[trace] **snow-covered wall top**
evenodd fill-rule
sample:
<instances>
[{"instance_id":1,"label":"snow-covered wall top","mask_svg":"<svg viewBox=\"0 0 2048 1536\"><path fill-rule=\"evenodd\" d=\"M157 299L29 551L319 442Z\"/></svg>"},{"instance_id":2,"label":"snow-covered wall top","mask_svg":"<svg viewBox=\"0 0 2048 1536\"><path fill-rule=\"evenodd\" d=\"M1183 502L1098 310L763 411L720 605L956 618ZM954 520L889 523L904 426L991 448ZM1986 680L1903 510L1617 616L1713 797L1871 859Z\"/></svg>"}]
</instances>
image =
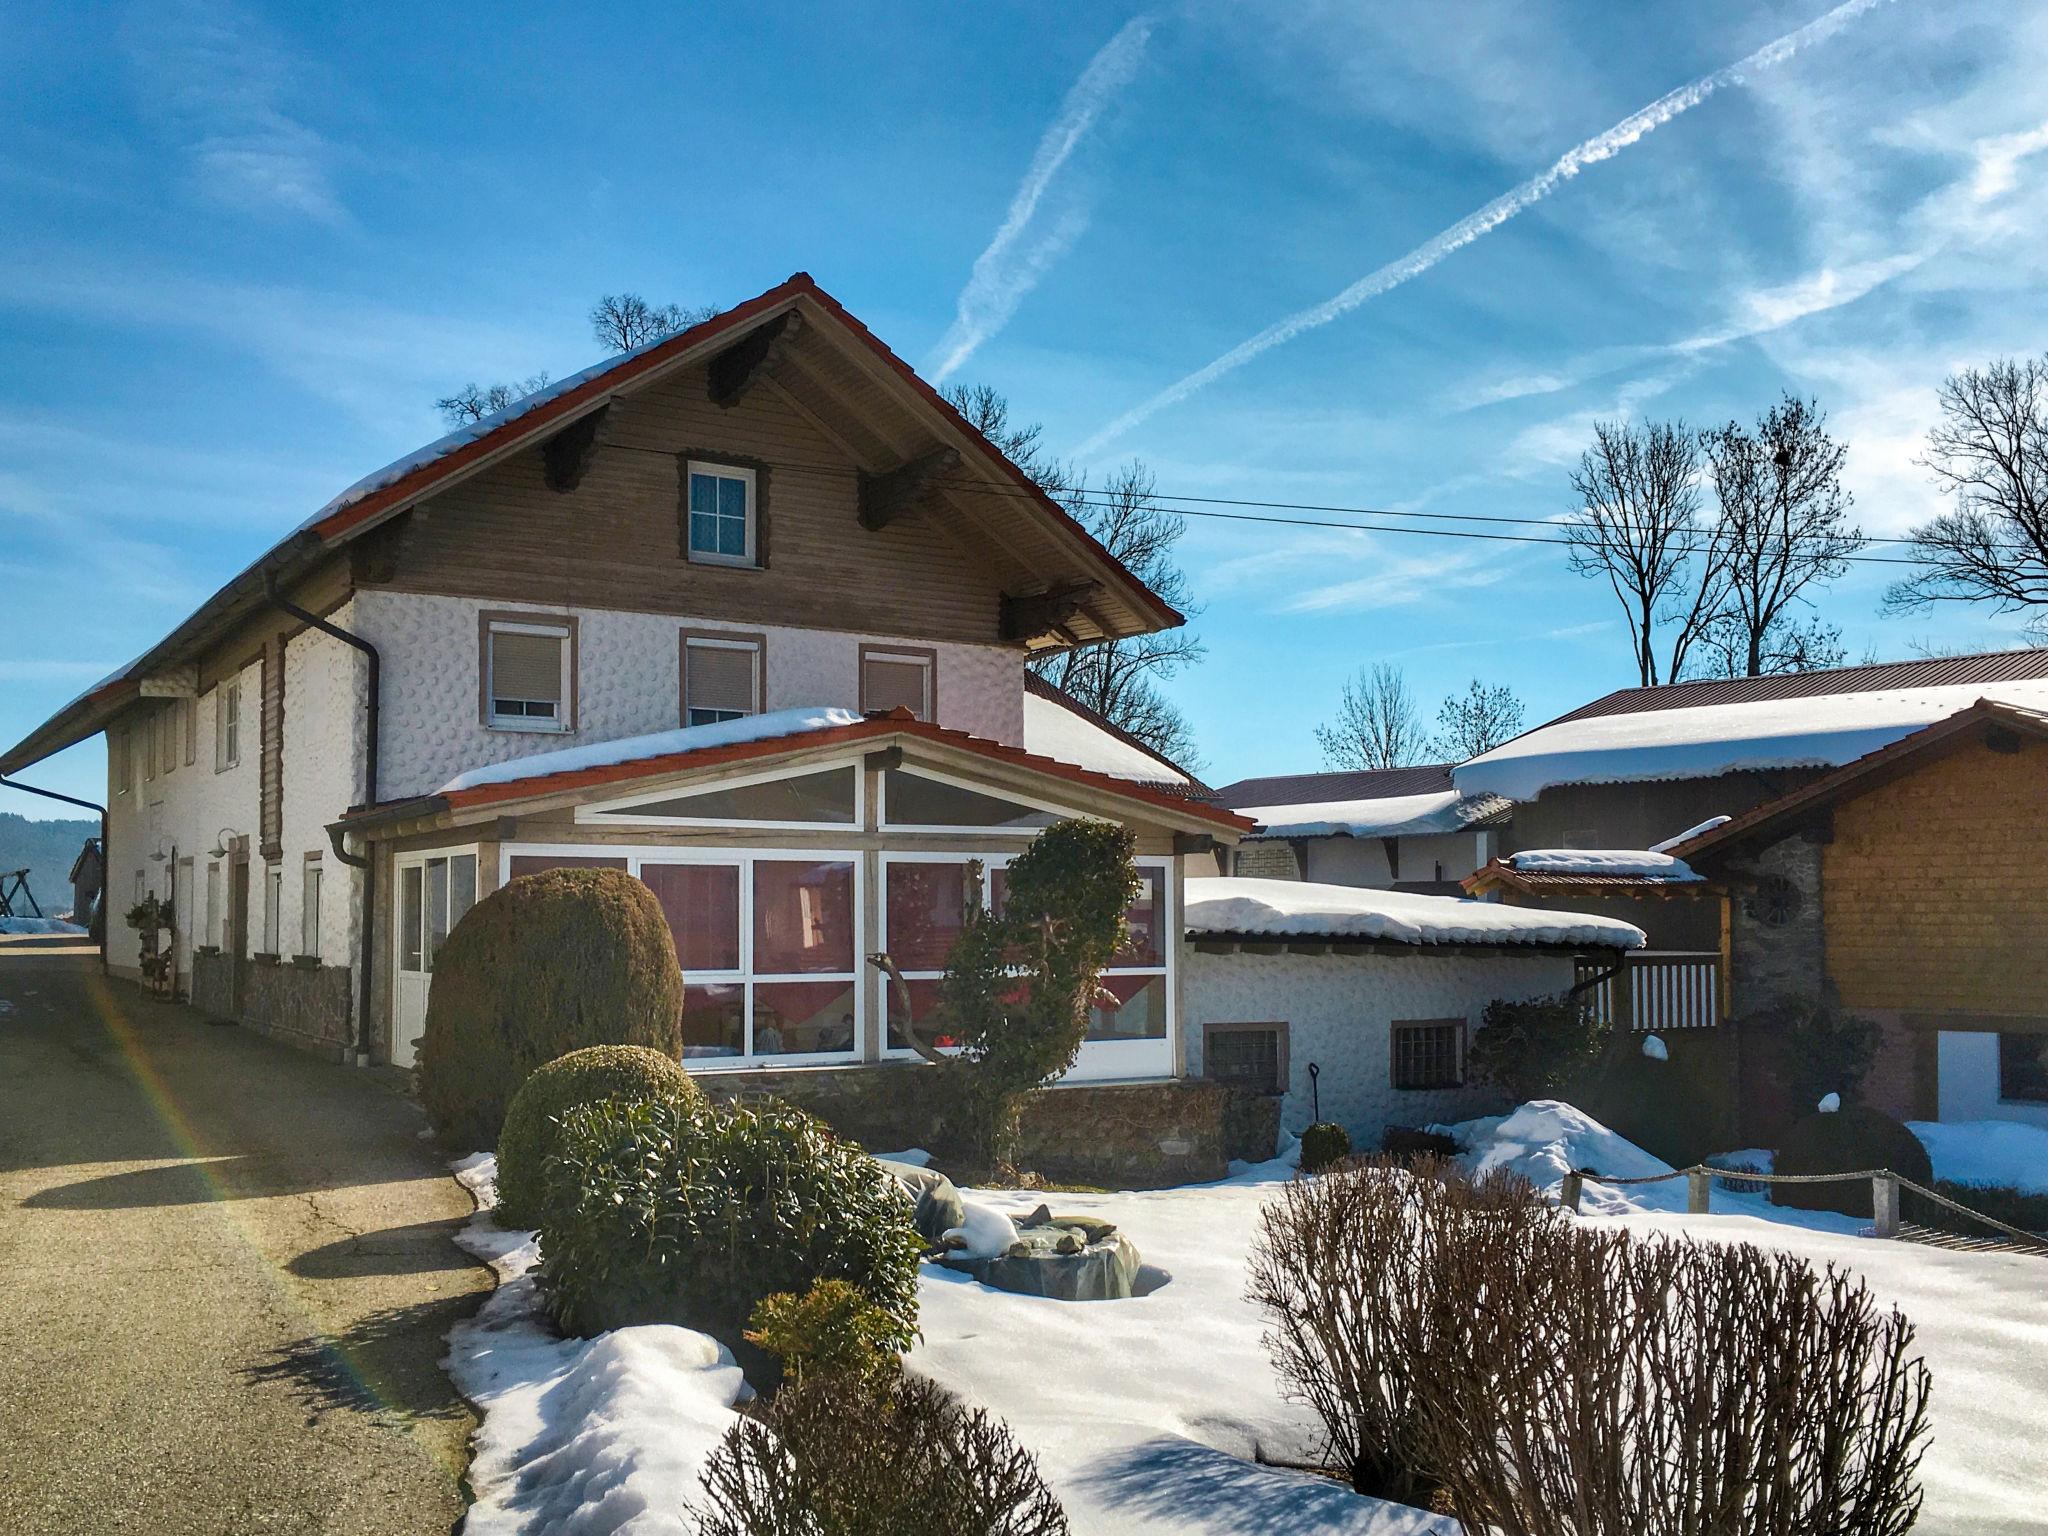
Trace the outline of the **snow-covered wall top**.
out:
<instances>
[{"instance_id":1,"label":"snow-covered wall top","mask_svg":"<svg viewBox=\"0 0 2048 1536\"><path fill-rule=\"evenodd\" d=\"M1532 873L1608 876L1631 876L1671 883L1698 881L1702 878L1683 861L1667 854L1643 850L1535 849L1520 851L1509 856L1508 862L1516 870Z\"/></svg>"},{"instance_id":2,"label":"snow-covered wall top","mask_svg":"<svg viewBox=\"0 0 2048 1536\"><path fill-rule=\"evenodd\" d=\"M1531 801L1552 785L1639 782L1709 777L1736 771L1845 765L1988 697L2034 709L2048 708L2048 680L2027 680L1848 694L1597 716L1543 726L1453 769L1454 783L1462 793L1493 793L1515 801Z\"/></svg>"},{"instance_id":3,"label":"snow-covered wall top","mask_svg":"<svg viewBox=\"0 0 2048 1536\"><path fill-rule=\"evenodd\" d=\"M1238 812L1262 823L1263 835L1279 837L1367 836L1395 836L1455 832L1499 808L1500 802L1491 796L1462 796L1453 789L1416 795L1245 808Z\"/></svg>"},{"instance_id":4,"label":"snow-covered wall top","mask_svg":"<svg viewBox=\"0 0 2048 1536\"><path fill-rule=\"evenodd\" d=\"M1023 695L1023 746L1029 752L1119 778L1145 783L1188 784L1189 778L1055 701L1028 691Z\"/></svg>"},{"instance_id":5,"label":"snow-covered wall top","mask_svg":"<svg viewBox=\"0 0 2048 1536\"><path fill-rule=\"evenodd\" d=\"M1192 877L1185 881L1184 915L1187 934L1374 939L1420 945L1495 944L1576 945L1631 949L1646 943L1642 929L1613 918L1411 893L1285 880L1232 877Z\"/></svg>"}]
</instances>

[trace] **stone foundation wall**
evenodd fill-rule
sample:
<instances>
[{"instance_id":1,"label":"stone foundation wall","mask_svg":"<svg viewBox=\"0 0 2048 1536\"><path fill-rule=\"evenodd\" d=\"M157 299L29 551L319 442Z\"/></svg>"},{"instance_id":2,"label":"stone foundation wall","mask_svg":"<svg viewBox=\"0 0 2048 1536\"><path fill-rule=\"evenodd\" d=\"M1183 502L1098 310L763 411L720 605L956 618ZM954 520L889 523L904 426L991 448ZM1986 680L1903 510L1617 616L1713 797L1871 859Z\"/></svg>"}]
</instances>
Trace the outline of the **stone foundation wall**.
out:
<instances>
[{"instance_id":1,"label":"stone foundation wall","mask_svg":"<svg viewBox=\"0 0 2048 1536\"><path fill-rule=\"evenodd\" d=\"M193 954L191 975L188 983L190 1004L201 1013L213 1018L231 1019L235 1016L233 994L233 958L218 952L209 953L201 951Z\"/></svg>"},{"instance_id":2,"label":"stone foundation wall","mask_svg":"<svg viewBox=\"0 0 2048 1536\"><path fill-rule=\"evenodd\" d=\"M247 965L243 980L240 1022L256 1031L339 1061L344 1056L350 1037L351 971L345 967L314 967L258 962Z\"/></svg>"},{"instance_id":3,"label":"stone foundation wall","mask_svg":"<svg viewBox=\"0 0 2048 1536\"><path fill-rule=\"evenodd\" d=\"M1227 1107L1234 1096L1219 1084L1203 1081L1169 1081L1137 1084L1086 1084L1052 1089L1029 1101L1021 1127L1021 1165L1060 1181L1134 1187L1148 1187L1221 1178L1231 1155L1226 1136ZM879 1152L935 1147L944 1111L941 1074L916 1061L845 1067L699 1074L695 1080L707 1097L721 1104L779 1098L819 1117L841 1134ZM1270 1157L1276 1118L1266 1130L1266 1155ZM1258 1111L1251 1111L1251 1128L1242 1134L1256 1138Z\"/></svg>"}]
</instances>

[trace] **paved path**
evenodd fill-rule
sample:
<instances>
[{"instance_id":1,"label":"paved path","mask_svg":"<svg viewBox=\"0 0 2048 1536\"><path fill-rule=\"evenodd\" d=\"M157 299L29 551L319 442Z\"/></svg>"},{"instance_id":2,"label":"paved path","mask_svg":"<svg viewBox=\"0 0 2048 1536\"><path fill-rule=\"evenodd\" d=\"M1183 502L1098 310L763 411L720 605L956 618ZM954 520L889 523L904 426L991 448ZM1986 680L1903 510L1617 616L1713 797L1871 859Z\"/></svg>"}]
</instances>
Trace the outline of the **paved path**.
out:
<instances>
[{"instance_id":1,"label":"paved path","mask_svg":"<svg viewBox=\"0 0 2048 1536\"><path fill-rule=\"evenodd\" d=\"M448 1326L475 1306L490 1277L450 1243L470 1205L420 1132L424 1119L385 1082L146 998L132 984L102 980L90 952L47 940L0 940L0 1533L442 1533L459 1520L470 1416L438 1367Z\"/></svg>"}]
</instances>

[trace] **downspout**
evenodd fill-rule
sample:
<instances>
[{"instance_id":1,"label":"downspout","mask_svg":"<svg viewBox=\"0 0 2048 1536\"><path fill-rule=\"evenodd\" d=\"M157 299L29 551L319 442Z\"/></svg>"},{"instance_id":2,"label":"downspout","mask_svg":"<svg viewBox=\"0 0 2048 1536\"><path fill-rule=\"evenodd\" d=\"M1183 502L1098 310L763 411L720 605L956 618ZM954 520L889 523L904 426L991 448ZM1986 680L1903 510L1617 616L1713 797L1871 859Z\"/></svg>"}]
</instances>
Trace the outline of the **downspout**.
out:
<instances>
[{"instance_id":1,"label":"downspout","mask_svg":"<svg viewBox=\"0 0 2048 1536\"><path fill-rule=\"evenodd\" d=\"M364 638L300 607L278 593L274 574L265 572L265 599L280 611L360 652L367 661L363 806L377 803L379 770L381 655L375 646ZM329 826L330 840L337 857L346 865L363 870L363 906L359 946L356 1036L352 1053L357 1065L368 1065L371 1041L376 897L376 870L373 855L348 853L340 829Z\"/></svg>"},{"instance_id":2,"label":"downspout","mask_svg":"<svg viewBox=\"0 0 2048 1536\"><path fill-rule=\"evenodd\" d=\"M106 806L57 792L28 785L0 774L0 786L39 796L97 812L100 820L100 841L102 869L100 956L103 974L109 973L109 949L111 929L111 913L109 909L111 894L111 866L109 861L108 812Z\"/></svg>"}]
</instances>

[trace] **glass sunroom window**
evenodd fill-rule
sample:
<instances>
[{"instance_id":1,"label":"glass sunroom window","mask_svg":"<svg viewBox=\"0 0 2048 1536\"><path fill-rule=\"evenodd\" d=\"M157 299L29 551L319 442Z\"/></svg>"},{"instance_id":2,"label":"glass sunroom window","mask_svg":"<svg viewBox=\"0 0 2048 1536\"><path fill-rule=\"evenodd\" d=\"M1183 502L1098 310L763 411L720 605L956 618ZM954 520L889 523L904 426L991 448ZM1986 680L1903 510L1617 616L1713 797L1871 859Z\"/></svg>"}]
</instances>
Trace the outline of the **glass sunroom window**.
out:
<instances>
[{"instance_id":1,"label":"glass sunroom window","mask_svg":"<svg viewBox=\"0 0 2048 1536\"><path fill-rule=\"evenodd\" d=\"M1053 824L1059 818L1054 813L904 769L889 769L884 776L885 823L892 827L1035 832Z\"/></svg>"},{"instance_id":2,"label":"glass sunroom window","mask_svg":"<svg viewBox=\"0 0 2048 1536\"><path fill-rule=\"evenodd\" d=\"M681 820L700 823L760 823L772 825L853 825L856 820L857 771L851 764L824 770L727 787L716 787L656 801L600 807L589 812L590 820Z\"/></svg>"}]
</instances>

